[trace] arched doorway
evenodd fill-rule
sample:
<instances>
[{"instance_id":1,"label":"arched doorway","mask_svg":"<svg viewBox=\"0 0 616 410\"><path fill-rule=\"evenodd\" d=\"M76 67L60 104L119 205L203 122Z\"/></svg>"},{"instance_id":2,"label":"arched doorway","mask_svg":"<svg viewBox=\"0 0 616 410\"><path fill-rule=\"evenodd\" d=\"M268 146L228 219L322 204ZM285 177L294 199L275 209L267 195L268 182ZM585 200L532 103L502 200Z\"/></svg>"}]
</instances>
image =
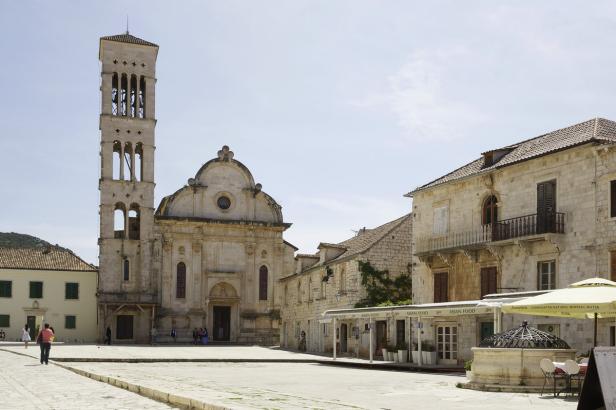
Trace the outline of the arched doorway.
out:
<instances>
[{"instance_id":1,"label":"arched doorway","mask_svg":"<svg viewBox=\"0 0 616 410\"><path fill-rule=\"evenodd\" d=\"M210 336L212 341L228 342L234 340L233 323L233 314L239 298L234 287L227 282L222 282L215 285L211 290L209 296L209 304L211 307L212 326Z\"/></svg>"}]
</instances>

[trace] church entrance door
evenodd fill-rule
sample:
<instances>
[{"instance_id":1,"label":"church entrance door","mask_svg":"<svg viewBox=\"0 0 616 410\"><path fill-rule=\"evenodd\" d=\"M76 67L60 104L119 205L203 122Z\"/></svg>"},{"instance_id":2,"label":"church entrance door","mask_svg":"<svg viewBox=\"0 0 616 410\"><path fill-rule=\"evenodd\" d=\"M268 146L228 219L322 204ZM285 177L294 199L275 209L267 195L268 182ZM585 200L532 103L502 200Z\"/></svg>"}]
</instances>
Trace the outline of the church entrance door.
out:
<instances>
[{"instance_id":1,"label":"church entrance door","mask_svg":"<svg viewBox=\"0 0 616 410\"><path fill-rule=\"evenodd\" d=\"M213 341L230 341L230 330L231 308L230 306L213 306Z\"/></svg>"}]
</instances>

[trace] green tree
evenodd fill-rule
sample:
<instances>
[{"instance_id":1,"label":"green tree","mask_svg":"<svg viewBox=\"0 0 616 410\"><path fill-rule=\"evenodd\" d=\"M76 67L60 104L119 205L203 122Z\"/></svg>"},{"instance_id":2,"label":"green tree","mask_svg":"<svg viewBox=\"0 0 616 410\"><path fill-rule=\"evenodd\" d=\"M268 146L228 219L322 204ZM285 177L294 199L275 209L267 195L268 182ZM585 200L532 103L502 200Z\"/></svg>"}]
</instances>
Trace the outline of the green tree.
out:
<instances>
[{"instance_id":1,"label":"green tree","mask_svg":"<svg viewBox=\"0 0 616 410\"><path fill-rule=\"evenodd\" d=\"M366 289L367 297L356 303L354 307L368 307L377 306L400 305L412 303L412 284L411 275L407 273L401 274L392 279L389 274L388 270L378 270L371 265L369 261L358 261L361 278L361 284Z\"/></svg>"}]
</instances>

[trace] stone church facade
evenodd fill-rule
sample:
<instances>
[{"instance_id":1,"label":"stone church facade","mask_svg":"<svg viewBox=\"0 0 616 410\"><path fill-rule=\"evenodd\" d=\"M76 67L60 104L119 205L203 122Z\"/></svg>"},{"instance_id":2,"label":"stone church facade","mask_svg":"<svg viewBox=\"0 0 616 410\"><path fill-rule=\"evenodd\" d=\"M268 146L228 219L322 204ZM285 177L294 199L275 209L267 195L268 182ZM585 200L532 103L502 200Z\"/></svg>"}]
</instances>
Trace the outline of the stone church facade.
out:
<instances>
[{"instance_id":1,"label":"stone church facade","mask_svg":"<svg viewBox=\"0 0 616 410\"><path fill-rule=\"evenodd\" d=\"M190 339L193 328L207 327L211 340L225 342L277 344L279 339L280 296L275 283L294 268L293 254L297 249L283 239L283 232L291 225L284 222L280 206L256 183L249 169L234 158L234 154L226 145L176 192L164 198L154 211L155 93L155 70L158 46L127 33L101 38L99 58L102 64L100 131L101 135L100 222L99 254L100 276L98 290L99 338L110 326L114 341L140 343L166 339L174 327L180 340Z\"/></svg>"}]
</instances>

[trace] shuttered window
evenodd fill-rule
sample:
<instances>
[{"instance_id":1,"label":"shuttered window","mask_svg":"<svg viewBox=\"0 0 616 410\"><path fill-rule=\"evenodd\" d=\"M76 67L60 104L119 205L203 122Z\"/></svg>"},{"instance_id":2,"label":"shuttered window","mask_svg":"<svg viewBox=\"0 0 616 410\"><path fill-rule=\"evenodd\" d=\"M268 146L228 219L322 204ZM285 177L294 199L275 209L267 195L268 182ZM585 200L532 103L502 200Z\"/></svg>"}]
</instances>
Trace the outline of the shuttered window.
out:
<instances>
[{"instance_id":1,"label":"shuttered window","mask_svg":"<svg viewBox=\"0 0 616 410\"><path fill-rule=\"evenodd\" d=\"M268 270L266 266L261 266L259 270L259 300L267 300L268 298Z\"/></svg>"},{"instance_id":2,"label":"shuttered window","mask_svg":"<svg viewBox=\"0 0 616 410\"><path fill-rule=\"evenodd\" d=\"M179 262L177 266L176 277L176 298L182 299L186 297L186 266L183 262Z\"/></svg>"},{"instance_id":3,"label":"shuttered window","mask_svg":"<svg viewBox=\"0 0 616 410\"><path fill-rule=\"evenodd\" d=\"M29 283L29 297L35 299L42 298L43 296L43 282L37 281L33 281Z\"/></svg>"},{"instance_id":4,"label":"shuttered window","mask_svg":"<svg viewBox=\"0 0 616 410\"><path fill-rule=\"evenodd\" d=\"M612 180L611 182L610 180L610 217L616 217L616 180Z\"/></svg>"},{"instance_id":5,"label":"shuttered window","mask_svg":"<svg viewBox=\"0 0 616 410\"><path fill-rule=\"evenodd\" d=\"M65 299L79 299L79 283L66 283L65 286Z\"/></svg>"},{"instance_id":6,"label":"shuttered window","mask_svg":"<svg viewBox=\"0 0 616 410\"><path fill-rule=\"evenodd\" d=\"M441 234L446 234L448 231L448 206L442 206L437 208L434 208L433 213L434 213L433 218L433 233L438 235Z\"/></svg>"},{"instance_id":7,"label":"shuttered window","mask_svg":"<svg viewBox=\"0 0 616 410\"><path fill-rule=\"evenodd\" d=\"M612 250L610 253L610 278L612 281L616 281L616 250Z\"/></svg>"},{"instance_id":8,"label":"shuttered window","mask_svg":"<svg viewBox=\"0 0 616 410\"><path fill-rule=\"evenodd\" d=\"M483 298L485 295L497 293L497 267L488 267L486 268L481 268L480 274L481 276L481 293L480 298Z\"/></svg>"},{"instance_id":9,"label":"shuttered window","mask_svg":"<svg viewBox=\"0 0 616 410\"><path fill-rule=\"evenodd\" d=\"M448 272L440 272L434 274L434 303L444 302L448 301Z\"/></svg>"},{"instance_id":10,"label":"shuttered window","mask_svg":"<svg viewBox=\"0 0 616 410\"><path fill-rule=\"evenodd\" d=\"M4 280L0 281L0 297L12 298L12 281L7 281Z\"/></svg>"}]
</instances>

